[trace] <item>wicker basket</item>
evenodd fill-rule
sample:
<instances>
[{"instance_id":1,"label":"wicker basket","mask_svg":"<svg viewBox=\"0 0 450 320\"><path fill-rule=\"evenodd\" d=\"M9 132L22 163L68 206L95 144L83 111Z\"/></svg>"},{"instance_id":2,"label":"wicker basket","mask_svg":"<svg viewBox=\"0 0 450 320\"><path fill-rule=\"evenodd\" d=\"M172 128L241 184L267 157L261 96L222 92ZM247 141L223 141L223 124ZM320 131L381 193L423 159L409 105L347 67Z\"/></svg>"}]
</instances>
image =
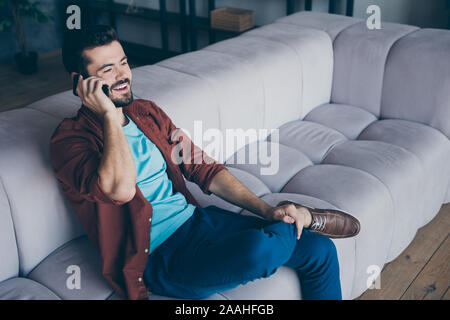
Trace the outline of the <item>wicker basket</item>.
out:
<instances>
[{"instance_id":1,"label":"wicker basket","mask_svg":"<svg viewBox=\"0 0 450 320\"><path fill-rule=\"evenodd\" d=\"M243 9L227 7L223 7L211 11L211 27L217 29L239 32L252 28L254 25L254 15L253 11Z\"/></svg>"}]
</instances>

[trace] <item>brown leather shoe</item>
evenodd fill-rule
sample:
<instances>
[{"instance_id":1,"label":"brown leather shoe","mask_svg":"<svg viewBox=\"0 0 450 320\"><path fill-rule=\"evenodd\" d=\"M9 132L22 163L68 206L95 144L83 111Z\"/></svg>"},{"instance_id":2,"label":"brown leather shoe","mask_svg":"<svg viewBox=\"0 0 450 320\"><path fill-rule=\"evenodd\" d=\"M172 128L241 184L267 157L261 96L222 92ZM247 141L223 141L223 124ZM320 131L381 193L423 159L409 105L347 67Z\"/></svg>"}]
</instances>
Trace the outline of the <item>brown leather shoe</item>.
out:
<instances>
[{"instance_id":1,"label":"brown leather shoe","mask_svg":"<svg viewBox=\"0 0 450 320\"><path fill-rule=\"evenodd\" d=\"M312 219L310 226L306 229L326 236L332 238L346 238L356 236L360 230L360 222L354 217L342 211L331 209L321 209L313 208L295 203L294 202L285 200L278 203L277 206L289 204L293 204L299 207L303 207L307 208L311 215Z\"/></svg>"}]
</instances>

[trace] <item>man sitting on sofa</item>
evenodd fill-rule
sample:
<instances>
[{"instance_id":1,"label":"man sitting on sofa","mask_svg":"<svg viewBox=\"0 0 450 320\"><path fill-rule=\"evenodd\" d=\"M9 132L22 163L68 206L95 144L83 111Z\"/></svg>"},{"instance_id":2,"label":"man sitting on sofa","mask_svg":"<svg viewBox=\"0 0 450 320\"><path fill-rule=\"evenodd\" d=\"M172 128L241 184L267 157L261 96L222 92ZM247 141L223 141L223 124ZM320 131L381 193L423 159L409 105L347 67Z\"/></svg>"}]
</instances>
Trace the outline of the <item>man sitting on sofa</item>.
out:
<instances>
[{"instance_id":1,"label":"man sitting on sofa","mask_svg":"<svg viewBox=\"0 0 450 320\"><path fill-rule=\"evenodd\" d=\"M174 139L177 129L168 116L152 101L132 98L132 74L126 56L114 30L107 26L90 26L81 30L67 31L63 47L63 64L72 77L81 74L75 91L83 103L75 118L64 118L51 137L50 148L52 166L65 195L91 241L99 251L102 261L102 274L121 297L131 299L148 299L148 290L156 294L189 299L204 298L210 295L262 277L269 277L282 265L295 268L301 282L303 299L341 299L339 265L335 247L329 237L349 237L359 233L359 222L354 218L339 211L313 209L285 201L273 207L261 200L229 172L224 165L215 161L196 146L182 132ZM236 214L214 206L201 208L186 187L183 177L196 183L207 194L214 194L263 218ZM181 146L182 162L178 164L171 160L172 149ZM109 85L105 95L102 85Z\"/></svg>"}]
</instances>

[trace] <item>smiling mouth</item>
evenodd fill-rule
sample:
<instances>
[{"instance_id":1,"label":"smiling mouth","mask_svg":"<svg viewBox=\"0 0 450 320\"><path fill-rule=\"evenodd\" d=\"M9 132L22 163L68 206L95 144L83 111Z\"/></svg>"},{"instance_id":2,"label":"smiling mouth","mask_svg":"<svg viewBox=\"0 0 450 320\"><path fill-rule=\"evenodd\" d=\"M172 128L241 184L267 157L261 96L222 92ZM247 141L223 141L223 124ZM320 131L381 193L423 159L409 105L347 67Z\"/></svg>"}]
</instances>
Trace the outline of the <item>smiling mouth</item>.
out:
<instances>
[{"instance_id":1,"label":"smiling mouth","mask_svg":"<svg viewBox=\"0 0 450 320\"><path fill-rule=\"evenodd\" d=\"M128 90L128 86L127 84L123 84L119 86L118 86L112 90L120 93L122 93L127 92Z\"/></svg>"}]
</instances>

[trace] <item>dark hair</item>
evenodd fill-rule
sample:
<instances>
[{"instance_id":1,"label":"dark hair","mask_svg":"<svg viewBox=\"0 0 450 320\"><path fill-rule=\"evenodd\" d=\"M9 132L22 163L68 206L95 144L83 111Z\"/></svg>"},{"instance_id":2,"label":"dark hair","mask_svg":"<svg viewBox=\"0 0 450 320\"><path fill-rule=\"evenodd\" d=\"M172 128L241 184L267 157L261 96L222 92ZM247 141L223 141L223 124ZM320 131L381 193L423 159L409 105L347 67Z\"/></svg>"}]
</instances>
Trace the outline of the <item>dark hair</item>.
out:
<instances>
[{"instance_id":1,"label":"dark hair","mask_svg":"<svg viewBox=\"0 0 450 320\"><path fill-rule=\"evenodd\" d=\"M62 52L63 65L68 73L76 72L83 74L87 74L87 65L92 62L83 54L83 49L93 48L99 46L106 45L114 41L119 41L116 31L111 26L105 25L89 25L81 29L65 30Z\"/></svg>"}]
</instances>

